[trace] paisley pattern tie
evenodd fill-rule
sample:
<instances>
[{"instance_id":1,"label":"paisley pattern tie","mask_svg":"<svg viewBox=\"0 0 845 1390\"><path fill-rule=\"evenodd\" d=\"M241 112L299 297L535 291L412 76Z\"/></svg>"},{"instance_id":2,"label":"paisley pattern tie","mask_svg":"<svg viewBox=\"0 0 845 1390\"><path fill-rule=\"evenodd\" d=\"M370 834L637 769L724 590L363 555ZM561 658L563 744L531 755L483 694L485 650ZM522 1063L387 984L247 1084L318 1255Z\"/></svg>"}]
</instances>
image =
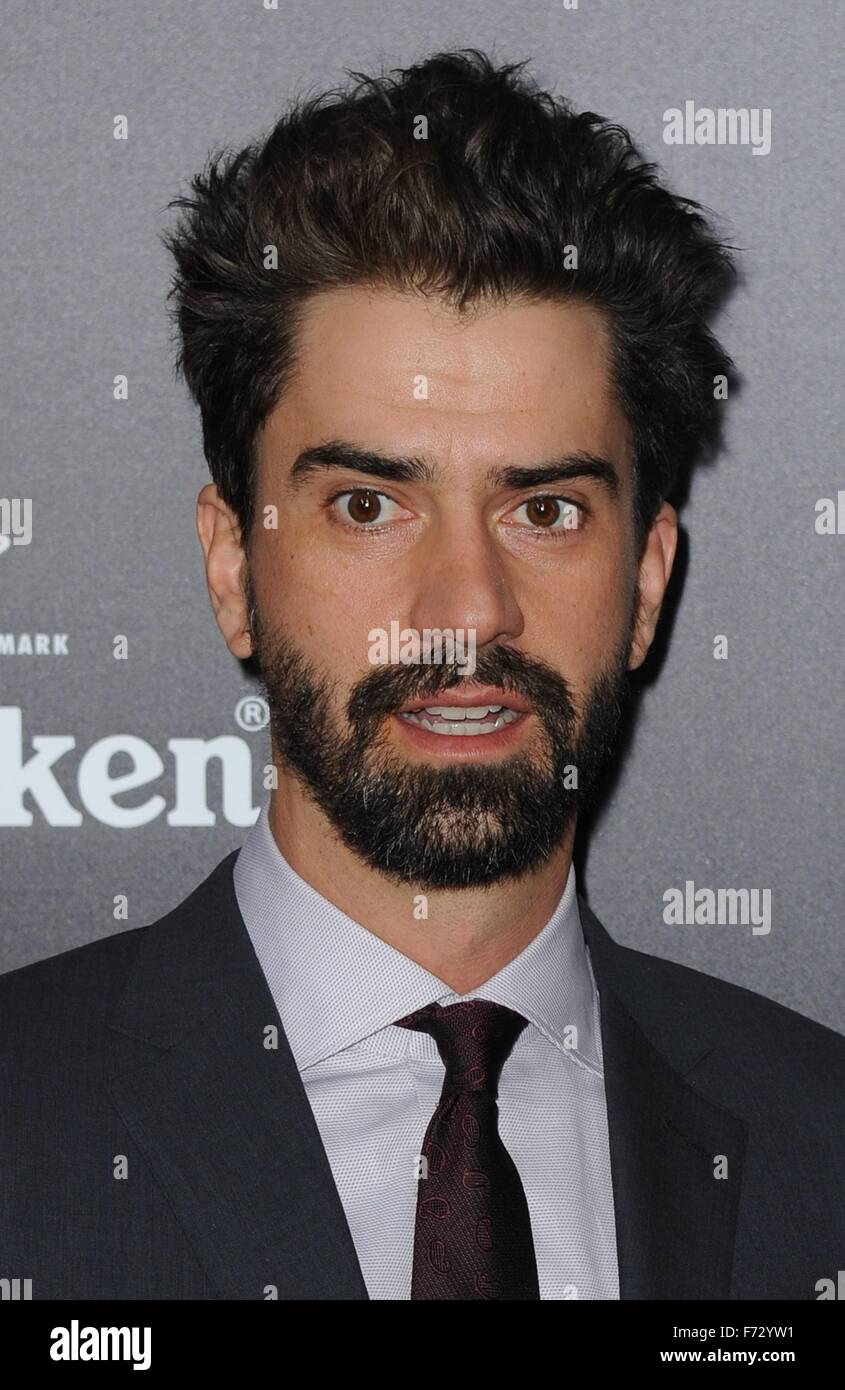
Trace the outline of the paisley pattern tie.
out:
<instances>
[{"instance_id":1,"label":"paisley pattern tie","mask_svg":"<svg viewBox=\"0 0 845 1390\"><path fill-rule=\"evenodd\" d=\"M432 1034L446 1068L442 1092L422 1143L413 1257L412 1300L510 1300L539 1299L538 1277L529 1210L520 1176L499 1135L497 1093L502 1066L528 1020L508 1007L479 998L442 1007L435 1002L396 1021L398 1026Z\"/></svg>"}]
</instances>

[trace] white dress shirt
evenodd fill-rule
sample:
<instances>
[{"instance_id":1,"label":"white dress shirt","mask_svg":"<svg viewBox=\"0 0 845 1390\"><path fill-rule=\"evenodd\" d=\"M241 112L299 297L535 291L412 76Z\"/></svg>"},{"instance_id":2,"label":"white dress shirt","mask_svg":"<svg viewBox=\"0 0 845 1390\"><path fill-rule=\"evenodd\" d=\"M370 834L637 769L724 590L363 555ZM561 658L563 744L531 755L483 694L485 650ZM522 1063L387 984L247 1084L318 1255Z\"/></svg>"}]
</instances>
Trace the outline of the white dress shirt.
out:
<instances>
[{"instance_id":1,"label":"white dress shirt","mask_svg":"<svg viewBox=\"0 0 845 1390\"><path fill-rule=\"evenodd\" d=\"M477 997L505 1004L529 1020L504 1064L499 1085L499 1133L519 1172L529 1207L542 1299L618 1299L618 1272L597 992L578 912L574 867L570 871L562 898L547 924L520 953L484 984L464 996L346 915L296 874L275 844L266 804L234 863L234 883L240 910L278 1011L325 1148L371 1300L410 1299L417 1188L417 1161L428 1124L441 1094L445 1068L431 1035L395 1026L395 1020L435 1000L442 1005Z\"/></svg>"}]
</instances>

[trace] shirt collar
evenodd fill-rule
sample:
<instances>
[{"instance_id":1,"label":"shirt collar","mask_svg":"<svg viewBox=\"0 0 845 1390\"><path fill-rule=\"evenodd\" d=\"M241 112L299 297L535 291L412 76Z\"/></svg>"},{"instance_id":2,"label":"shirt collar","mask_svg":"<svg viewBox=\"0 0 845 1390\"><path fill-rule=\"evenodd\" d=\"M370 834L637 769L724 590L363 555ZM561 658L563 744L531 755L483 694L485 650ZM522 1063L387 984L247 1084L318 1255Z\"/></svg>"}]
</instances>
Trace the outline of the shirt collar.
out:
<instances>
[{"instance_id":1,"label":"shirt collar","mask_svg":"<svg viewBox=\"0 0 845 1390\"><path fill-rule=\"evenodd\" d=\"M444 982L341 911L300 877L285 859L271 832L266 803L243 845L234 866L234 884L240 910L281 1019L299 1071L376 1033L406 1014L436 1000L445 1006L462 998L482 997L515 1009L578 1064L601 1073L601 1050L597 994L579 916L574 865L570 869L562 897L547 924L515 958L479 987L460 997Z\"/></svg>"}]
</instances>

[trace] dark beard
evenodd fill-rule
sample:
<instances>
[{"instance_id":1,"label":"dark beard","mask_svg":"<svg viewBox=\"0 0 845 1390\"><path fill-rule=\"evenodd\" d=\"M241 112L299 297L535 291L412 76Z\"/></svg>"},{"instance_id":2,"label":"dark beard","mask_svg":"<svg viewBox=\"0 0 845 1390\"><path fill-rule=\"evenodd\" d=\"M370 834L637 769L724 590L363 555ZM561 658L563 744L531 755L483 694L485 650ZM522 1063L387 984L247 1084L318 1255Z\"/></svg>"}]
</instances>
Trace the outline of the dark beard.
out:
<instances>
[{"instance_id":1,"label":"dark beard","mask_svg":"<svg viewBox=\"0 0 845 1390\"><path fill-rule=\"evenodd\" d=\"M478 652L472 681L525 697L537 718L545 747L485 765L464 763L441 768L403 762L385 739L387 717L412 699L463 686L466 676L456 664L384 666L367 675L353 688L346 710L350 732L344 735L334 727L330 712L331 680L319 674L287 637L265 635L249 591L256 666L268 704L274 747L347 845L369 865L393 879L433 890L477 887L527 874L558 847L575 818L593 804L601 776L615 748L628 689L627 639L591 689L580 724L566 681L546 664L505 646ZM578 786L568 785L576 768Z\"/></svg>"}]
</instances>

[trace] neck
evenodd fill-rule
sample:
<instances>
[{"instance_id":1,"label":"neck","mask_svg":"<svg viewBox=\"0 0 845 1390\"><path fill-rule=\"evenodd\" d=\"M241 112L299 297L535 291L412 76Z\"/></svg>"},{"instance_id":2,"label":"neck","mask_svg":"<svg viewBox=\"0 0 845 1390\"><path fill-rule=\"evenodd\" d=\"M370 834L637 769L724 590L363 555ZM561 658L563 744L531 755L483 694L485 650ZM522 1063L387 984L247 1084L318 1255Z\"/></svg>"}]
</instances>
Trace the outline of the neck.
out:
<instances>
[{"instance_id":1,"label":"neck","mask_svg":"<svg viewBox=\"0 0 845 1390\"><path fill-rule=\"evenodd\" d=\"M575 831L574 822L561 844L537 869L515 881L507 880L480 888L423 890L420 886L398 883L373 869L343 843L322 812L304 792L297 780L280 768L278 789L273 792L269 809L269 825L279 850L298 875L342 912L433 974L460 995L486 982L527 946L546 924L560 901L570 868Z\"/></svg>"}]
</instances>

